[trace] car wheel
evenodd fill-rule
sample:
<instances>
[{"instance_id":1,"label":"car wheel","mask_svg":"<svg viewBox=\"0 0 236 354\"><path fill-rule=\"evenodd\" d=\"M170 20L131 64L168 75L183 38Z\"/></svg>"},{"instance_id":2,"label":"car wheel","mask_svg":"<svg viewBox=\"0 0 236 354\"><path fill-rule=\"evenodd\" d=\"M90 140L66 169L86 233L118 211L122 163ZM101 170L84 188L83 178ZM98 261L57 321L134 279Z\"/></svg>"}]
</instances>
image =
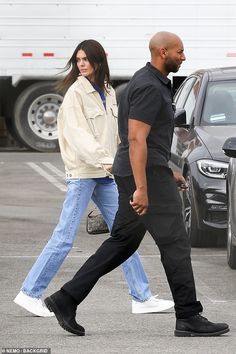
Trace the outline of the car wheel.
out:
<instances>
[{"instance_id":1,"label":"car wheel","mask_svg":"<svg viewBox=\"0 0 236 354\"><path fill-rule=\"evenodd\" d=\"M228 211L227 216L228 214L227 221L228 219L227 237L227 259L229 267L233 269L236 269L236 248L233 244L233 240L232 239L233 235L232 234L232 229L230 211L230 203L228 200Z\"/></svg>"},{"instance_id":2,"label":"car wheel","mask_svg":"<svg viewBox=\"0 0 236 354\"><path fill-rule=\"evenodd\" d=\"M184 221L187 233L190 239L191 246L194 247L205 247L209 246L212 240L213 239L209 239L209 236L205 234L202 230L199 230L197 223L197 216L195 206L193 200L193 185L190 171L187 171L186 175L185 173L185 178L187 183L189 187L186 191L183 192L183 213Z\"/></svg>"}]
</instances>

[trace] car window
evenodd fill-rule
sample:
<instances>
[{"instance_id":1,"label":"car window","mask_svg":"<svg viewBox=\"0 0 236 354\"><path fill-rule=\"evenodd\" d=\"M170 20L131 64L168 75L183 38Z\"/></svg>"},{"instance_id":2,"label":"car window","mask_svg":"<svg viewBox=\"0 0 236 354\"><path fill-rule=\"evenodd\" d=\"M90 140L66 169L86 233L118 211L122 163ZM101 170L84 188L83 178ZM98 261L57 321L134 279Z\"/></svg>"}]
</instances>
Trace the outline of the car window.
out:
<instances>
[{"instance_id":1,"label":"car window","mask_svg":"<svg viewBox=\"0 0 236 354\"><path fill-rule=\"evenodd\" d=\"M195 80L194 84L186 100L183 108L185 109L186 113L186 123L189 124L190 124L191 121L193 116L193 112L195 107L198 91L199 89L200 79L196 79L198 80Z\"/></svg>"},{"instance_id":2,"label":"car window","mask_svg":"<svg viewBox=\"0 0 236 354\"><path fill-rule=\"evenodd\" d=\"M236 81L234 80L227 81L213 82L208 84L204 105L203 110L201 121L201 125L231 125L236 124Z\"/></svg>"},{"instance_id":3,"label":"car window","mask_svg":"<svg viewBox=\"0 0 236 354\"><path fill-rule=\"evenodd\" d=\"M196 77L191 77L184 82L184 83L176 93L175 98L174 96L174 100L176 107L177 108L183 108L187 97L193 85L196 80Z\"/></svg>"}]
</instances>

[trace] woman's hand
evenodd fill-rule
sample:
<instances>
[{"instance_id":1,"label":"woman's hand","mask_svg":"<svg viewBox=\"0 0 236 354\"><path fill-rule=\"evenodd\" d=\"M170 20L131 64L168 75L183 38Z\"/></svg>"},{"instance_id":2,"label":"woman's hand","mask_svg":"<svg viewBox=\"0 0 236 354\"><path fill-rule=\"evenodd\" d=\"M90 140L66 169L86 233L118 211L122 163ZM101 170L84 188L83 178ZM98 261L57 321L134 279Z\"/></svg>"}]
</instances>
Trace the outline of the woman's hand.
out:
<instances>
[{"instance_id":1,"label":"woman's hand","mask_svg":"<svg viewBox=\"0 0 236 354\"><path fill-rule=\"evenodd\" d=\"M109 174L107 175L112 175L112 164L104 164L102 165L104 170Z\"/></svg>"}]
</instances>

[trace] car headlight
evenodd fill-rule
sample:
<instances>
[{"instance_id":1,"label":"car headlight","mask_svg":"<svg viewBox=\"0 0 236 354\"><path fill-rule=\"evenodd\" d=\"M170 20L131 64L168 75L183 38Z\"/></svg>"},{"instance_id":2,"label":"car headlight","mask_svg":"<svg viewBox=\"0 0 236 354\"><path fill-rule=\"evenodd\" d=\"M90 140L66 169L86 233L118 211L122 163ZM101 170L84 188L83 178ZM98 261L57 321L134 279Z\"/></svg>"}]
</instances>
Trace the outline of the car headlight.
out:
<instances>
[{"instance_id":1,"label":"car headlight","mask_svg":"<svg viewBox=\"0 0 236 354\"><path fill-rule=\"evenodd\" d=\"M228 165L228 163L223 162L219 161L203 159L204 160L198 160L197 163L198 168L200 172L204 175L208 177L215 178L225 179L226 177Z\"/></svg>"}]
</instances>

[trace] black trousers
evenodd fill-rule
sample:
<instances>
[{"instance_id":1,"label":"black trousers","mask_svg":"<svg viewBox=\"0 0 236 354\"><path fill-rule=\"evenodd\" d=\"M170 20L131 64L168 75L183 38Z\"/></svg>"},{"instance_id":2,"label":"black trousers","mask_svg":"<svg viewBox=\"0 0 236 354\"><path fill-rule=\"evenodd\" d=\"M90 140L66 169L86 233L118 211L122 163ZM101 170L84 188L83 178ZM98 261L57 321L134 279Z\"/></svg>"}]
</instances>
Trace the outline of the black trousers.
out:
<instances>
[{"instance_id":1,"label":"black trousers","mask_svg":"<svg viewBox=\"0 0 236 354\"><path fill-rule=\"evenodd\" d=\"M135 213L129 203L130 197L136 189L133 176L123 177L114 176L116 181L119 193L119 205L110 237L99 247L95 254L90 257L75 275L74 278L63 286L62 290L67 292L79 305L89 293L101 276L111 271L125 261L139 246L146 232L149 231L160 250L161 258L169 284L175 304L176 318L187 318L203 311L202 306L196 298L196 292L191 263L190 252L190 244L185 229L182 216L181 199L171 170L165 167L157 166L147 169L147 176L149 203L148 213L140 217Z\"/></svg>"}]
</instances>

